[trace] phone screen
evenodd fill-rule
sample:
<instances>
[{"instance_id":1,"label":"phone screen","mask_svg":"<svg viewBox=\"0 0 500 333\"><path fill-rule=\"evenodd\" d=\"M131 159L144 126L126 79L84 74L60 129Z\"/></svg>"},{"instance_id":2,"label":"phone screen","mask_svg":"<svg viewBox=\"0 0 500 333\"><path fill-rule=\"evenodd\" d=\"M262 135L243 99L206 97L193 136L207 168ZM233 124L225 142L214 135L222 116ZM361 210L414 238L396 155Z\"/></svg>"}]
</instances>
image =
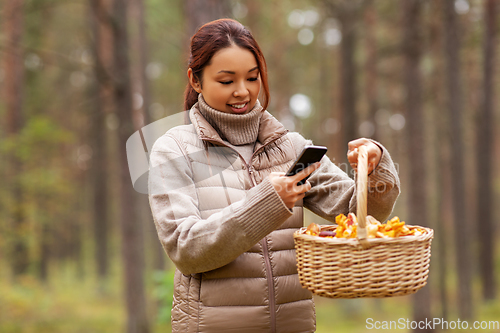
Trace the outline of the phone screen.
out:
<instances>
[{"instance_id":1,"label":"phone screen","mask_svg":"<svg viewBox=\"0 0 500 333\"><path fill-rule=\"evenodd\" d=\"M305 146L301 153L295 162L285 175L292 176L296 174L316 162L320 161L327 151L327 148L322 146ZM303 185L309 176L298 182L298 185Z\"/></svg>"}]
</instances>

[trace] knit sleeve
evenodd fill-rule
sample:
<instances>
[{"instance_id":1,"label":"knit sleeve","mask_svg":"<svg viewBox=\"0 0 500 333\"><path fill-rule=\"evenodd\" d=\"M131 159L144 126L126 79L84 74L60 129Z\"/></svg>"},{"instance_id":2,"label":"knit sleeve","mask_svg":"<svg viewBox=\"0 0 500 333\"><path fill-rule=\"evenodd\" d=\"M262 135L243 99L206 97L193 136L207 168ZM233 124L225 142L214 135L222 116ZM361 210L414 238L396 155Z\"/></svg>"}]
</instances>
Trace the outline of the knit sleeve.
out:
<instances>
[{"instance_id":1,"label":"knit sleeve","mask_svg":"<svg viewBox=\"0 0 500 333\"><path fill-rule=\"evenodd\" d=\"M149 187L149 202L160 241L169 257L183 274L193 274L207 271L221 267L231 262L284 222L292 214L267 179L245 193L245 197L203 220L199 209L200 205L189 161L184 150L173 136L165 135L155 143L150 158Z\"/></svg>"}]
</instances>

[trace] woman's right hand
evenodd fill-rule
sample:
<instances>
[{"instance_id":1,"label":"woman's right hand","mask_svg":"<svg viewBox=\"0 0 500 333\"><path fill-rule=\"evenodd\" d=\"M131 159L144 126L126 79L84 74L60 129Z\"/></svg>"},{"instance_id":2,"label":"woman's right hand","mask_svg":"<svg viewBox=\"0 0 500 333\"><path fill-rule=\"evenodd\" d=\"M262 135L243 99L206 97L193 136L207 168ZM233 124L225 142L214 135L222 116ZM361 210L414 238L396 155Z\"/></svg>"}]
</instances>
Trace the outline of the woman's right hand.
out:
<instances>
[{"instance_id":1,"label":"woman's right hand","mask_svg":"<svg viewBox=\"0 0 500 333\"><path fill-rule=\"evenodd\" d=\"M285 205L290 209L292 209L297 201L304 198L306 192L311 189L311 185L308 180L302 185L297 185L297 183L309 175L314 171L320 167L320 162L317 162L294 175L295 176L286 176L284 172L273 172L269 174L269 178L271 183L278 194L281 198Z\"/></svg>"}]
</instances>

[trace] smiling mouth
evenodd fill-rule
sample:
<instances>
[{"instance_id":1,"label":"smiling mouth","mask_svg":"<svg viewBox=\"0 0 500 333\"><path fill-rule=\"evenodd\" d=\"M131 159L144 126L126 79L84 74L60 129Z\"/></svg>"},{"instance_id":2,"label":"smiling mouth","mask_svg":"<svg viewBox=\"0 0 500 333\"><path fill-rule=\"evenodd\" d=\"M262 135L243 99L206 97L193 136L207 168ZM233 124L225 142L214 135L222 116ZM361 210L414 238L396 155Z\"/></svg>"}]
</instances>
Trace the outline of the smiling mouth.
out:
<instances>
[{"instance_id":1,"label":"smiling mouth","mask_svg":"<svg viewBox=\"0 0 500 333\"><path fill-rule=\"evenodd\" d=\"M236 109L242 109L249 103L247 102L243 102L245 103L235 104L227 104L230 106Z\"/></svg>"}]
</instances>

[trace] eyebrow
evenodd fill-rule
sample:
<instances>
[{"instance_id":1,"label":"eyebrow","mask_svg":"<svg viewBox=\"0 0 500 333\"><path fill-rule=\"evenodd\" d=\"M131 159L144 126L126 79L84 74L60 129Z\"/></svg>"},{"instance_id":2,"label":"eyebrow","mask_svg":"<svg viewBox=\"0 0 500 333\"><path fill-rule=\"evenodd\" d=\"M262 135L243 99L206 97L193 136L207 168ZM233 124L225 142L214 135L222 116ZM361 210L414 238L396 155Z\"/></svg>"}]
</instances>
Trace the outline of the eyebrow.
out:
<instances>
[{"instance_id":1,"label":"eyebrow","mask_svg":"<svg viewBox=\"0 0 500 333\"><path fill-rule=\"evenodd\" d=\"M221 73L236 74L234 71L223 70L220 71L216 74ZM257 66L253 68L248 71L249 72L251 72L259 69L259 67Z\"/></svg>"}]
</instances>

